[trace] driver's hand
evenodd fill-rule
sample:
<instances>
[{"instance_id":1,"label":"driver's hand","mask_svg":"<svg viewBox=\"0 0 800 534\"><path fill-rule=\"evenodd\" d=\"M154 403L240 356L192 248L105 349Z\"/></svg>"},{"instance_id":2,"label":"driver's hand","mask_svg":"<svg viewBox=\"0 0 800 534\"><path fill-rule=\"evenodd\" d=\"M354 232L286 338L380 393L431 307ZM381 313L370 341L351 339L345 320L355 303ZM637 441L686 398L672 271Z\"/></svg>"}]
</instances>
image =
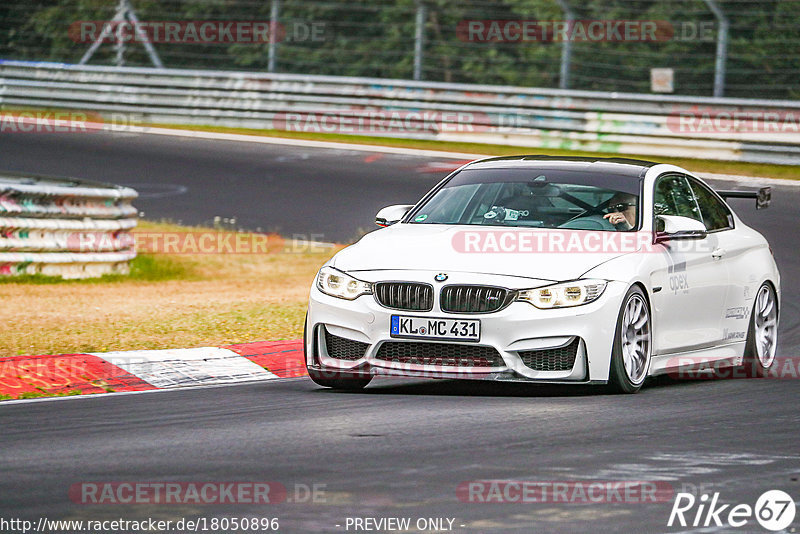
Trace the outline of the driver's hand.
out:
<instances>
[{"instance_id":1,"label":"driver's hand","mask_svg":"<svg viewBox=\"0 0 800 534\"><path fill-rule=\"evenodd\" d=\"M623 223L627 221L623 213L617 212L613 212L615 213L610 213L603 216L604 218L609 220L610 223L615 225Z\"/></svg>"}]
</instances>

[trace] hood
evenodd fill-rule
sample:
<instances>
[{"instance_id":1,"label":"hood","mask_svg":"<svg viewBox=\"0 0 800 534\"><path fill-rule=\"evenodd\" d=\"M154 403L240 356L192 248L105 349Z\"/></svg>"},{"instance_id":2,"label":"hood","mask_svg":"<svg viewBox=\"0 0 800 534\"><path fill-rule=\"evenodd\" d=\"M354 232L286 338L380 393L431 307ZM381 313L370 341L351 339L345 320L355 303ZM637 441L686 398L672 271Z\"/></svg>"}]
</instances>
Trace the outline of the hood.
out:
<instances>
[{"instance_id":1,"label":"hood","mask_svg":"<svg viewBox=\"0 0 800 534\"><path fill-rule=\"evenodd\" d=\"M347 272L382 270L419 270L482 273L555 281L576 279L589 270L612 259L637 250L637 233L472 226L461 226L426 224L406 224L400 223L365 235L359 242L340 251L332 260L332 266Z\"/></svg>"}]
</instances>

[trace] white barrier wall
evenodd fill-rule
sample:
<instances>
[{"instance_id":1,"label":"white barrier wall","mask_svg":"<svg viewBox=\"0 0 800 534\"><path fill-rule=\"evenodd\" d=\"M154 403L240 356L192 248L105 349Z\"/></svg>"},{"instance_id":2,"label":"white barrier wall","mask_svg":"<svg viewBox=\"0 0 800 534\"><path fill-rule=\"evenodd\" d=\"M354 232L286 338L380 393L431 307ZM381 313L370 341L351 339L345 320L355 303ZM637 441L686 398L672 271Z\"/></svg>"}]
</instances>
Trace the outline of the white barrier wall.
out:
<instances>
[{"instance_id":1,"label":"white barrier wall","mask_svg":"<svg viewBox=\"0 0 800 534\"><path fill-rule=\"evenodd\" d=\"M41 274L66 278L86 278L115 273L128 274L129 263L136 255L133 239L130 232L137 224L137 210L130 204L138 195L132 188L63 179L2 173L0 177L0 275Z\"/></svg>"},{"instance_id":2,"label":"white barrier wall","mask_svg":"<svg viewBox=\"0 0 800 534\"><path fill-rule=\"evenodd\" d=\"M157 124L186 124L384 136L515 145L530 148L557 148L627 154L687 157L800 165L800 102L579 91L330 76L90 66L0 60L0 105L5 109L22 108L85 110L89 121L104 122L109 129L124 129L131 118Z\"/></svg>"},{"instance_id":3,"label":"white barrier wall","mask_svg":"<svg viewBox=\"0 0 800 534\"><path fill-rule=\"evenodd\" d=\"M328 76L92 66L0 60L0 105L4 110L21 108L85 110L89 121L105 123L109 129L123 130L131 119L158 124L185 124L334 133L506 144L529 148L555 148L625 154L688 157L800 165L800 101L782 101L596 92Z\"/></svg>"}]
</instances>

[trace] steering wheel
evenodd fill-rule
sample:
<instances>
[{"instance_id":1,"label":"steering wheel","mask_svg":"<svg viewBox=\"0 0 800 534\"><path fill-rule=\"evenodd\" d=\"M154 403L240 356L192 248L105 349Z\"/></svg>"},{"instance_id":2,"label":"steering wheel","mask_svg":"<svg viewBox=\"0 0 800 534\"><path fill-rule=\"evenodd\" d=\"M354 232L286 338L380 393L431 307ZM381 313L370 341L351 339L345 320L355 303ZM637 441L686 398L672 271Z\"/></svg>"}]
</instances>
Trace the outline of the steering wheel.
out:
<instances>
[{"instance_id":1,"label":"steering wheel","mask_svg":"<svg viewBox=\"0 0 800 534\"><path fill-rule=\"evenodd\" d=\"M617 231L616 227L606 219L599 215L591 215L584 217L579 217L568 221L560 225L559 228L588 230L610 230Z\"/></svg>"}]
</instances>

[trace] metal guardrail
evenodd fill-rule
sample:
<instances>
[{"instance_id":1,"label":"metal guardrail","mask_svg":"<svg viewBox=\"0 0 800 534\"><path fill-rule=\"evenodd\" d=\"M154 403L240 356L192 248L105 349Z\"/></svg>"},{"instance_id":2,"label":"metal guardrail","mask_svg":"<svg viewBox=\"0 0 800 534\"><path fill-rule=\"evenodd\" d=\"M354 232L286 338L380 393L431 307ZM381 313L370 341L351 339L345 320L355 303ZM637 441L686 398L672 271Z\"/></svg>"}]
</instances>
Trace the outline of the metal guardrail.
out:
<instances>
[{"instance_id":1,"label":"metal guardrail","mask_svg":"<svg viewBox=\"0 0 800 534\"><path fill-rule=\"evenodd\" d=\"M136 256L133 238L129 232L137 225L137 211L130 202L139 195L130 188L74 180L2 173L0 177L0 275L41 274L66 278L86 278L115 273L128 274L129 262Z\"/></svg>"},{"instance_id":2,"label":"metal guardrail","mask_svg":"<svg viewBox=\"0 0 800 534\"><path fill-rule=\"evenodd\" d=\"M0 106L6 109L29 107L89 111L112 129L125 128L114 119L114 114L131 114L141 121L157 124L178 124L341 133L512 145L529 148L554 148L612 153L687 157L800 165L800 132L796 127L800 122L800 102L597 92L328 76L90 66L0 60Z\"/></svg>"}]
</instances>

